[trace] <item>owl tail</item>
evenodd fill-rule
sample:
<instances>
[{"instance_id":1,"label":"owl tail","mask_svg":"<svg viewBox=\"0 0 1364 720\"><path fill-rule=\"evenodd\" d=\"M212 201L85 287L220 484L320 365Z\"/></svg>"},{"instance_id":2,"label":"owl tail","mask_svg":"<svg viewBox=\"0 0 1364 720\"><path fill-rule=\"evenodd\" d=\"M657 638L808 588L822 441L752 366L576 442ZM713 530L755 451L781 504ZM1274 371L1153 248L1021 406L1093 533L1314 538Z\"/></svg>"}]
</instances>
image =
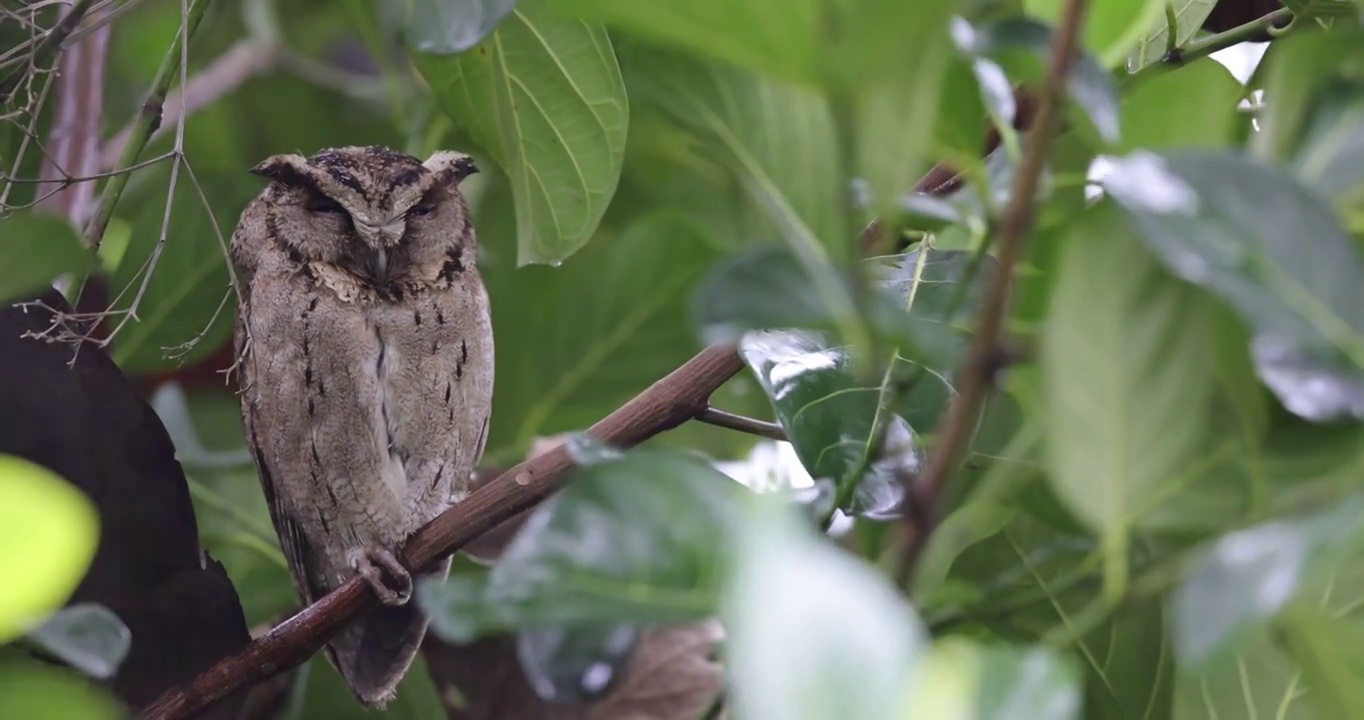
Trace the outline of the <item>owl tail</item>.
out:
<instances>
[{"instance_id":1,"label":"owl tail","mask_svg":"<svg viewBox=\"0 0 1364 720\"><path fill-rule=\"evenodd\" d=\"M429 620L412 599L402 606L381 606L339 632L326 646L326 654L360 704L370 708L383 710L396 694L396 688L412 664L423 640ZM422 577L447 577L451 564L448 558L433 571Z\"/></svg>"}]
</instances>

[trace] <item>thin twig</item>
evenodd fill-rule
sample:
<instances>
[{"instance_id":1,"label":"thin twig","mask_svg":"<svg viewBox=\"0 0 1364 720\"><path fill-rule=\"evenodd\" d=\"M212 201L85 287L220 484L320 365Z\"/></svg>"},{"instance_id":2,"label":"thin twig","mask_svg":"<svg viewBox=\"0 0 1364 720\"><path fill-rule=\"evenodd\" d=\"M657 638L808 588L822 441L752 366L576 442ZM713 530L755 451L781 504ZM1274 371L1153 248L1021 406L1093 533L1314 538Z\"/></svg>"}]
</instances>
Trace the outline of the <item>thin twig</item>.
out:
<instances>
[{"instance_id":1,"label":"thin twig","mask_svg":"<svg viewBox=\"0 0 1364 720\"><path fill-rule=\"evenodd\" d=\"M957 394L948 408L925 472L907 490L910 497L898 576L899 583L907 585L919 553L937 520L936 504L942 488L961 457L993 378L998 353L999 337L1011 290L1011 277L1032 223L1035 197L1041 172L1050 148L1065 85L1076 51L1076 44L1085 6L1084 0L1067 0L1050 54L1049 67L1022 163L1015 177L1008 204L999 223L999 256L980 311L977 329L965 363L958 376Z\"/></svg>"},{"instance_id":2,"label":"thin twig","mask_svg":"<svg viewBox=\"0 0 1364 720\"><path fill-rule=\"evenodd\" d=\"M75 30L91 7L95 0L79 0L70 10L44 37L34 50L29 63L15 67L0 82L0 104L7 103L23 81L30 68L37 68L46 64L60 48L68 36Z\"/></svg>"},{"instance_id":3,"label":"thin twig","mask_svg":"<svg viewBox=\"0 0 1364 720\"><path fill-rule=\"evenodd\" d=\"M712 407L708 407L694 418L700 422L757 436L779 441L787 441L786 433L779 424L760 420L733 413Z\"/></svg>"},{"instance_id":4,"label":"thin twig","mask_svg":"<svg viewBox=\"0 0 1364 720\"><path fill-rule=\"evenodd\" d=\"M356 577L255 640L242 651L220 661L185 686L169 689L144 710L146 720L164 720L187 717L236 691L301 664L346 623L378 603L364 582ZM561 446L506 471L433 520L407 542L402 560L409 569L423 570L514 514L533 506L565 484L573 466L566 447ZM701 414L708 406L710 395L744 367L732 346L710 346L586 431L591 438L620 447L630 447Z\"/></svg>"}]
</instances>

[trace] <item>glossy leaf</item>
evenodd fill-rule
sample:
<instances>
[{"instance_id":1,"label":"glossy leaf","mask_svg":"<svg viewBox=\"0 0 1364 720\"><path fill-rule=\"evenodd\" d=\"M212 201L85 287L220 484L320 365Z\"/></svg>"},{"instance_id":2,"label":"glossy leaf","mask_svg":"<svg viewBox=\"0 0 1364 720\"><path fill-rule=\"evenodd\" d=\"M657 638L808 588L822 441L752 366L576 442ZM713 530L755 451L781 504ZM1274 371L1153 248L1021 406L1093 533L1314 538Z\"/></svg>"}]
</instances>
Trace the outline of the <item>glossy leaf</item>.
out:
<instances>
[{"instance_id":1,"label":"glossy leaf","mask_svg":"<svg viewBox=\"0 0 1364 720\"><path fill-rule=\"evenodd\" d=\"M1107 202L1081 216L1068 243L1042 338L1041 354L1048 421L1047 448L1052 484L1059 497L1096 533L1121 536L1142 514L1153 496L1185 470L1200 448L1209 409L1212 368L1204 342L1210 328L1208 308L1195 289L1170 277L1125 223L1117 209Z\"/></svg>"},{"instance_id":2,"label":"glossy leaf","mask_svg":"<svg viewBox=\"0 0 1364 720\"><path fill-rule=\"evenodd\" d=\"M576 430L595 422L686 360L699 348L687 315L689 292L719 255L715 242L698 224L677 211L646 214L617 233L613 227L600 233L596 241L558 267L514 267L515 248L510 234L499 232L511 215L509 208L487 205L476 216L487 257L480 267L489 291L496 345L496 407L489 431L488 453L519 461L535 437Z\"/></svg>"},{"instance_id":3,"label":"glossy leaf","mask_svg":"<svg viewBox=\"0 0 1364 720\"><path fill-rule=\"evenodd\" d=\"M804 720L856 717L871 720L897 718L927 637L914 613L882 574L818 537L792 507L766 496L757 496L739 526L739 536L731 550L735 559L726 579L720 617L727 631L726 654L731 681L730 695L736 716Z\"/></svg>"},{"instance_id":4,"label":"glossy leaf","mask_svg":"<svg viewBox=\"0 0 1364 720\"><path fill-rule=\"evenodd\" d=\"M149 175L146 184L129 193L131 239L118 267L108 280L114 308L124 311L132 306L149 271L150 277L137 307L137 320L124 326L112 348L114 359L125 372L154 371L204 359L230 338L232 330L232 302L228 260L219 239L228 240L245 204L262 189L259 179L244 175L240 170L229 174L202 174L198 178L211 205L206 209L203 199L182 170L176 184L164 241L162 236L169 171L159 170ZM228 304L221 313L217 310L226 298Z\"/></svg>"},{"instance_id":5,"label":"glossy leaf","mask_svg":"<svg viewBox=\"0 0 1364 720\"><path fill-rule=\"evenodd\" d=\"M454 54L467 50L482 41L516 5L516 0L392 0L379 4L379 11L386 24L402 29L405 42L418 52L437 54Z\"/></svg>"},{"instance_id":6,"label":"glossy leaf","mask_svg":"<svg viewBox=\"0 0 1364 720\"><path fill-rule=\"evenodd\" d=\"M471 49L457 55L414 54L414 61L445 111L497 162L511 181L516 203L517 265L562 262L589 241L617 189L623 157L628 119L628 100L609 36L600 25L562 18L534 5L513 10L490 37Z\"/></svg>"},{"instance_id":7,"label":"glossy leaf","mask_svg":"<svg viewBox=\"0 0 1364 720\"><path fill-rule=\"evenodd\" d=\"M714 611L721 568L729 549L730 518L742 488L694 456L653 449L637 449L579 468L574 482L537 509L486 577L455 575L445 582L432 581L421 584L417 598L432 616L432 630L450 641L461 642L493 631L550 625L568 627L614 623L680 621L701 618Z\"/></svg>"},{"instance_id":8,"label":"glossy leaf","mask_svg":"<svg viewBox=\"0 0 1364 720\"><path fill-rule=\"evenodd\" d=\"M1364 532L1364 500L1354 497L1324 512L1287 520L1275 521L1226 535L1211 546L1191 569L1173 597L1176 649L1181 660L1195 667L1215 660L1237 648L1237 643L1258 625L1273 618L1298 595L1305 583L1320 582L1323 569L1331 569L1343 556L1355 551Z\"/></svg>"},{"instance_id":9,"label":"glossy leaf","mask_svg":"<svg viewBox=\"0 0 1364 720\"><path fill-rule=\"evenodd\" d=\"M1127 59L1126 68L1129 72L1134 72L1148 65L1161 61L1167 53L1170 45L1170 27L1169 16L1173 15L1175 21L1174 36L1174 48L1182 47L1197 34L1204 22L1217 4L1217 0L1170 0L1168 9L1154 18L1148 30L1140 39ZM1187 119L1196 120L1198 116L1190 114Z\"/></svg>"},{"instance_id":10,"label":"glossy leaf","mask_svg":"<svg viewBox=\"0 0 1364 720\"><path fill-rule=\"evenodd\" d=\"M68 599L86 572L94 556L99 535L99 519L89 499L64 479L43 467L14 456L0 454L0 576L7 579L0 587L0 642L11 640L39 622Z\"/></svg>"},{"instance_id":11,"label":"glossy leaf","mask_svg":"<svg viewBox=\"0 0 1364 720\"><path fill-rule=\"evenodd\" d=\"M61 274L81 270L89 264L89 256L74 228L65 218L49 214L27 212L13 214L0 219L0 302L7 303L46 288Z\"/></svg>"},{"instance_id":12,"label":"glossy leaf","mask_svg":"<svg viewBox=\"0 0 1364 720\"><path fill-rule=\"evenodd\" d=\"M1210 289L1232 305L1255 331L1252 349L1260 377L1290 412L1318 422L1350 415L1364 418L1364 317L1357 310L1364 305L1364 262L1357 247L1318 198L1280 170L1237 155L1188 151L1163 155L1138 152L1116 160L1102 183L1107 193L1130 213L1147 244L1173 273Z\"/></svg>"},{"instance_id":13,"label":"glossy leaf","mask_svg":"<svg viewBox=\"0 0 1364 720\"><path fill-rule=\"evenodd\" d=\"M1019 18L1013 18L973 27L961 21L953 25L954 40L961 51L977 58L1000 62L1013 53L1022 52L1029 53L1043 62L1047 60L1053 40L1051 28L1035 21ZM1066 84L1069 97L1082 109L1101 136L1108 141L1116 140L1119 132L1119 118L1117 92L1112 77L1092 55L1081 53L1074 62Z\"/></svg>"},{"instance_id":14,"label":"glossy leaf","mask_svg":"<svg viewBox=\"0 0 1364 720\"><path fill-rule=\"evenodd\" d=\"M914 717L930 717L945 720L1030 720L1037 718L1076 720L1081 716L1081 687L1075 665L1043 649L975 644L960 638L950 636L936 644L921 664L910 705Z\"/></svg>"},{"instance_id":15,"label":"glossy leaf","mask_svg":"<svg viewBox=\"0 0 1364 720\"><path fill-rule=\"evenodd\" d=\"M90 603L80 603L60 609L27 634L29 640L74 667L91 676L102 679L112 677L129 651L131 638L130 630L112 611L103 606Z\"/></svg>"},{"instance_id":16,"label":"glossy leaf","mask_svg":"<svg viewBox=\"0 0 1364 720\"><path fill-rule=\"evenodd\" d=\"M1133 48L1157 19L1162 16L1165 0L1099 0L1086 4L1082 40L1083 47L1098 57L1103 66L1111 68L1119 66ZM1051 24L1058 22L1065 3L1061 0L1022 0L1027 13Z\"/></svg>"},{"instance_id":17,"label":"glossy leaf","mask_svg":"<svg viewBox=\"0 0 1364 720\"><path fill-rule=\"evenodd\" d=\"M1245 89L1225 67L1212 58L1203 58L1180 68L1177 72L1164 73L1140 80L1122 97L1120 106L1122 137L1113 150L1123 152L1139 148L1157 150L1187 147L1219 147L1229 145L1235 140L1240 119L1237 106Z\"/></svg>"}]
</instances>

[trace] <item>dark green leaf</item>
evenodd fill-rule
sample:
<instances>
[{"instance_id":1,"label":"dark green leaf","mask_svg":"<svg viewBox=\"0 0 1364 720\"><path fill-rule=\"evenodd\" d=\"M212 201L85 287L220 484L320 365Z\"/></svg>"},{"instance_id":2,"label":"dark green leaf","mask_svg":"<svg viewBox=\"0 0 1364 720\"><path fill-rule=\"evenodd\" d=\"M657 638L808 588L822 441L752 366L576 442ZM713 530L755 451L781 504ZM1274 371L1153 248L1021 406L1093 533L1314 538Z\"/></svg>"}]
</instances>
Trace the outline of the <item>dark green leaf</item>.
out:
<instances>
[{"instance_id":1,"label":"dark green leaf","mask_svg":"<svg viewBox=\"0 0 1364 720\"><path fill-rule=\"evenodd\" d=\"M442 637L458 643L489 632L529 627L599 625L603 623L662 622L698 619L714 611L723 562L731 548L728 538L733 505L740 498L741 486L693 456L642 447L578 469L575 481L536 510L487 577L455 575L445 582L429 581L420 586L417 598L432 616L432 629Z\"/></svg>"},{"instance_id":2,"label":"dark green leaf","mask_svg":"<svg viewBox=\"0 0 1364 720\"><path fill-rule=\"evenodd\" d=\"M612 689L623 665L631 656L639 637L638 629L629 625L601 624L566 629L558 627L539 627L520 630L517 640L517 652L520 663L533 690L546 701L565 703L586 703L601 697Z\"/></svg>"},{"instance_id":3,"label":"dark green leaf","mask_svg":"<svg viewBox=\"0 0 1364 720\"><path fill-rule=\"evenodd\" d=\"M1127 59L1126 68L1129 72L1134 72L1148 65L1161 61L1167 54L1171 30L1167 13L1173 15L1175 20L1174 37L1174 47L1181 47L1195 36L1217 3L1217 0L1168 0L1168 9L1156 17ZM1199 119L1196 114L1171 113L1171 115L1195 122ZM1185 68L1180 68L1180 73L1172 74L1183 74ZM1124 127L1133 127L1125 122Z\"/></svg>"},{"instance_id":4,"label":"dark green leaf","mask_svg":"<svg viewBox=\"0 0 1364 720\"><path fill-rule=\"evenodd\" d=\"M1198 151L1158 155L1140 151L1113 161L1111 172L1102 180L1106 192L1130 213L1147 244L1173 273L1220 294L1256 332L1252 348L1259 374L1288 410L1316 422L1350 415L1364 418L1364 316L1358 310L1364 306L1364 263L1356 246L1319 199L1281 171L1241 156Z\"/></svg>"},{"instance_id":5,"label":"dark green leaf","mask_svg":"<svg viewBox=\"0 0 1364 720\"><path fill-rule=\"evenodd\" d=\"M1262 623L1273 618L1297 596L1305 583L1320 582L1323 571L1334 567L1345 554L1356 551L1364 526L1364 499L1353 497L1328 510L1290 520L1277 521L1228 534L1216 542L1190 569L1185 581L1174 594L1175 645L1179 658L1193 667L1208 664L1237 649L1238 642Z\"/></svg>"},{"instance_id":6,"label":"dark green leaf","mask_svg":"<svg viewBox=\"0 0 1364 720\"><path fill-rule=\"evenodd\" d=\"M1045 62L1049 54L1052 43L1052 32L1050 28L1033 20L1021 18L1011 18L973 28L963 21L956 23L953 28L956 43L961 51L975 57L999 62L1016 53L1029 53ZM1119 118L1117 92L1113 79L1092 55L1083 52L1077 58L1067 79L1067 88L1070 98L1082 108L1102 138L1114 142L1119 136Z\"/></svg>"},{"instance_id":7,"label":"dark green leaf","mask_svg":"<svg viewBox=\"0 0 1364 720\"><path fill-rule=\"evenodd\" d=\"M697 224L676 211L645 215L619 233L606 228L595 242L557 268L538 266L515 268L512 235L498 232L510 215L509 209L484 205L476 216L487 257L479 263L490 295L496 346L496 404L487 445L489 453L519 461L534 438L589 426L694 354L698 346L687 316L688 293L719 253L712 238Z\"/></svg>"},{"instance_id":8,"label":"dark green leaf","mask_svg":"<svg viewBox=\"0 0 1364 720\"><path fill-rule=\"evenodd\" d=\"M79 271L88 265L90 255L86 252L76 231L64 217L32 212L21 212L0 219L0 303L5 303L43 289L63 273Z\"/></svg>"},{"instance_id":9,"label":"dark green leaf","mask_svg":"<svg viewBox=\"0 0 1364 720\"><path fill-rule=\"evenodd\" d=\"M762 495L753 498L731 551L735 560L727 575L720 617L727 631L726 653L731 681L732 706L737 717L829 720L854 717L869 720L900 718L909 693L911 679L926 636L913 611L878 571L818 537L793 507Z\"/></svg>"},{"instance_id":10,"label":"dark green leaf","mask_svg":"<svg viewBox=\"0 0 1364 720\"><path fill-rule=\"evenodd\" d=\"M58 610L29 632L28 638L44 649L86 674L102 679L112 677L127 654L130 647L131 634L126 626L109 608L91 603L78 603Z\"/></svg>"},{"instance_id":11,"label":"dark green leaf","mask_svg":"<svg viewBox=\"0 0 1364 720\"><path fill-rule=\"evenodd\" d=\"M510 178L516 202L517 265L561 262L590 240L616 190L621 170L628 122L628 101L610 39L601 25L561 18L534 5L513 10L491 36L475 47L457 55L414 54L414 61L447 113L499 164Z\"/></svg>"},{"instance_id":12,"label":"dark green leaf","mask_svg":"<svg viewBox=\"0 0 1364 720\"><path fill-rule=\"evenodd\" d=\"M402 30L405 42L419 52L438 54L454 54L467 50L482 41L515 6L517 0L388 0L378 4L381 16L387 24Z\"/></svg>"},{"instance_id":13,"label":"dark green leaf","mask_svg":"<svg viewBox=\"0 0 1364 720\"><path fill-rule=\"evenodd\" d=\"M1049 426L1047 444L1053 489L1090 529L1117 543L1184 471L1198 454L1209 414L1213 371L1205 341L1210 331L1210 309L1197 290L1170 277L1131 231L1114 205L1105 202L1079 218L1069 243L1043 335L1041 351ZM1126 554L1122 547L1110 547L1111 553Z\"/></svg>"},{"instance_id":14,"label":"dark green leaf","mask_svg":"<svg viewBox=\"0 0 1364 720\"><path fill-rule=\"evenodd\" d=\"M151 371L200 360L217 351L232 333L233 299L224 246L248 201L262 189L259 180L240 172L197 175L212 213L184 171L179 174L162 246L162 232L169 173L162 167L124 201L131 209L131 239L116 271L110 276L109 286L116 310L128 310L136 300L137 321L130 321L114 339L113 356L125 372ZM116 326L123 318L113 317L110 324ZM147 287L138 301L144 281Z\"/></svg>"}]
</instances>

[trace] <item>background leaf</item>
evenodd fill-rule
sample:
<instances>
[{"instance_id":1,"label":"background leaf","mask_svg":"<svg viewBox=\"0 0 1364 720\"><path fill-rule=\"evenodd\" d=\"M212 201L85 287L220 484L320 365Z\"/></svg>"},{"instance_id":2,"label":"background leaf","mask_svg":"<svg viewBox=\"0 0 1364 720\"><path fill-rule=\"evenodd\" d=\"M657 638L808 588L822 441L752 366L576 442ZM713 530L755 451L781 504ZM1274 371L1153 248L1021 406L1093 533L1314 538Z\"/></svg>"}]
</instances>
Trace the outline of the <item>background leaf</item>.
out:
<instances>
[{"instance_id":1,"label":"background leaf","mask_svg":"<svg viewBox=\"0 0 1364 720\"><path fill-rule=\"evenodd\" d=\"M79 603L60 609L27 634L29 639L62 660L91 676L102 679L112 677L129 651L130 644L130 632L120 619L109 609L94 603Z\"/></svg>"},{"instance_id":2,"label":"background leaf","mask_svg":"<svg viewBox=\"0 0 1364 720\"><path fill-rule=\"evenodd\" d=\"M601 25L559 18L532 3L512 11L490 37L472 49L456 55L413 54L413 59L443 107L508 174L516 201L517 265L561 262L589 241L613 196L620 176L628 118L628 100L610 39Z\"/></svg>"},{"instance_id":3,"label":"background leaf","mask_svg":"<svg viewBox=\"0 0 1364 720\"><path fill-rule=\"evenodd\" d=\"M483 40L516 5L516 0L392 0L388 2L378 3L381 17L388 23L401 29L408 44L419 52L438 54L454 54L467 50Z\"/></svg>"},{"instance_id":4,"label":"background leaf","mask_svg":"<svg viewBox=\"0 0 1364 720\"><path fill-rule=\"evenodd\" d=\"M62 217L25 211L0 218L0 302L7 302L29 294L55 280L59 274L82 270L88 263L89 256L73 226Z\"/></svg>"}]
</instances>

